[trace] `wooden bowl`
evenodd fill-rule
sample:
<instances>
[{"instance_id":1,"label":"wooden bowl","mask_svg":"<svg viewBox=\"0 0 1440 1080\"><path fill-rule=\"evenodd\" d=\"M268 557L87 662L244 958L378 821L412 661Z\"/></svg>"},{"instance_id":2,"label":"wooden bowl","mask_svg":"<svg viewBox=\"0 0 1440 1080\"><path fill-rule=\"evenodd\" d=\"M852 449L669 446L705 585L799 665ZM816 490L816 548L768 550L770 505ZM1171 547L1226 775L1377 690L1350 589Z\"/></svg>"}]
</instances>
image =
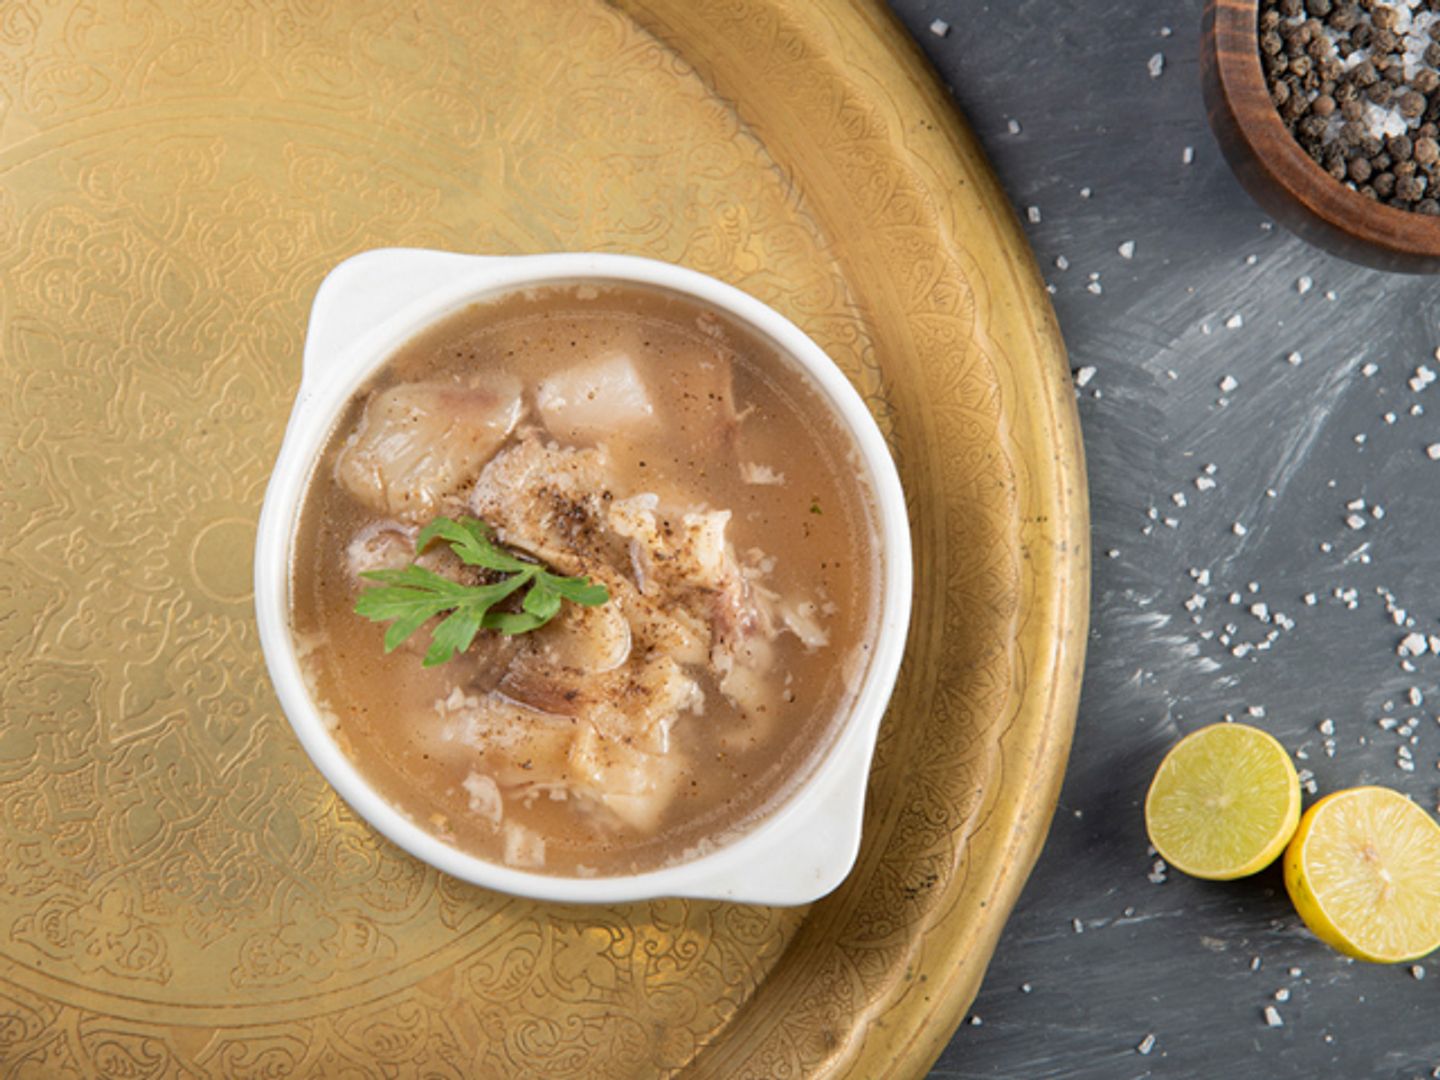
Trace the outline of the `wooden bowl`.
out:
<instances>
[{"instance_id":1,"label":"wooden bowl","mask_svg":"<svg viewBox=\"0 0 1440 1080\"><path fill-rule=\"evenodd\" d=\"M1392 208L1369 199L1334 179L1309 157L1286 128L1270 97L1260 61L1257 0L1206 0L1202 44L1202 81L1208 117L1224 154L1243 185L1268 213L1290 230L1332 253L1378 269L1418 273L1440 273L1440 218Z\"/></svg>"}]
</instances>

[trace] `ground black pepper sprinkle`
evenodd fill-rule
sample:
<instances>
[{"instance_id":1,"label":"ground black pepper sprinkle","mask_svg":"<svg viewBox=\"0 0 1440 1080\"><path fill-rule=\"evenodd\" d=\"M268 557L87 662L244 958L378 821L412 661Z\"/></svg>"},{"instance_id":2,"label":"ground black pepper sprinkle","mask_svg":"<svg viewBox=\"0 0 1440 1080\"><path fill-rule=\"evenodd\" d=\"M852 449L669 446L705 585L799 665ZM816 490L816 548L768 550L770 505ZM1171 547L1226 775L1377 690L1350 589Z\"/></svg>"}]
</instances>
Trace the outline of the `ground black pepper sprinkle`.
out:
<instances>
[{"instance_id":1,"label":"ground black pepper sprinkle","mask_svg":"<svg viewBox=\"0 0 1440 1080\"><path fill-rule=\"evenodd\" d=\"M1259 51L1271 98L1284 123L1308 156L1330 175L1365 196L1405 210L1432 215L1440 214L1440 33L1440 0L1259 0Z\"/></svg>"}]
</instances>

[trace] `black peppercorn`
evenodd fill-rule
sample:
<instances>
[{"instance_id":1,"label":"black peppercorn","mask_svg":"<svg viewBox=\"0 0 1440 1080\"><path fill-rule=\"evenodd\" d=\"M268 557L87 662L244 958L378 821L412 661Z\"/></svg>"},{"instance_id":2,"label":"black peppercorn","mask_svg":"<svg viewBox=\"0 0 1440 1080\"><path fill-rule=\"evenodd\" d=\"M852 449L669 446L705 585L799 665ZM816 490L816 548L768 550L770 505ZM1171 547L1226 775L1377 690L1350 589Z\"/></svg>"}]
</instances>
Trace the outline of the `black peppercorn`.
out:
<instances>
[{"instance_id":1,"label":"black peppercorn","mask_svg":"<svg viewBox=\"0 0 1440 1080\"><path fill-rule=\"evenodd\" d=\"M1282 15L1286 17L1297 17L1301 15L1303 9L1302 0L1280 0L1279 5L1279 9Z\"/></svg>"},{"instance_id":2,"label":"black peppercorn","mask_svg":"<svg viewBox=\"0 0 1440 1080\"><path fill-rule=\"evenodd\" d=\"M1433 68L1421 68L1411 80L1411 88L1419 93L1428 94L1433 92L1440 87L1440 71Z\"/></svg>"},{"instance_id":3,"label":"black peppercorn","mask_svg":"<svg viewBox=\"0 0 1440 1080\"><path fill-rule=\"evenodd\" d=\"M1372 174L1372 168L1370 162L1362 157L1357 157L1348 162L1348 176L1358 184L1362 184L1369 180Z\"/></svg>"},{"instance_id":4,"label":"black peppercorn","mask_svg":"<svg viewBox=\"0 0 1440 1080\"><path fill-rule=\"evenodd\" d=\"M1341 3L1335 6L1328 19L1328 24L1335 30L1342 33L1353 29L1359 21L1359 14L1353 5Z\"/></svg>"},{"instance_id":5,"label":"black peppercorn","mask_svg":"<svg viewBox=\"0 0 1440 1080\"><path fill-rule=\"evenodd\" d=\"M1426 198L1415 205L1414 211L1418 213L1434 216L1440 215L1440 202L1433 198Z\"/></svg>"},{"instance_id":6,"label":"black peppercorn","mask_svg":"<svg viewBox=\"0 0 1440 1080\"><path fill-rule=\"evenodd\" d=\"M1396 179L1393 173L1387 172L1382 172L1375 175L1372 179L1372 184L1379 198L1389 199L1395 190Z\"/></svg>"},{"instance_id":7,"label":"black peppercorn","mask_svg":"<svg viewBox=\"0 0 1440 1080\"><path fill-rule=\"evenodd\" d=\"M1381 152L1370 157L1369 162L1373 172L1382 172L1390 169L1394 160L1390 154L1386 152Z\"/></svg>"},{"instance_id":8,"label":"black peppercorn","mask_svg":"<svg viewBox=\"0 0 1440 1080\"><path fill-rule=\"evenodd\" d=\"M1398 22L1398 14L1394 8L1384 5L1376 5L1371 12L1371 22L1379 30L1394 30Z\"/></svg>"},{"instance_id":9,"label":"black peppercorn","mask_svg":"<svg viewBox=\"0 0 1440 1080\"><path fill-rule=\"evenodd\" d=\"M1425 189L1425 184L1423 179L1411 176L1397 179L1395 190L1396 197L1407 202L1417 201L1423 197Z\"/></svg>"},{"instance_id":10,"label":"black peppercorn","mask_svg":"<svg viewBox=\"0 0 1440 1080\"><path fill-rule=\"evenodd\" d=\"M1352 69L1351 78L1355 85L1362 88L1369 87L1378 81L1379 77L1374 65L1369 59L1362 61Z\"/></svg>"},{"instance_id":11,"label":"black peppercorn","mask_svg":"<svg viewBox=\"0 0 1440 1080\"><path fill-rule=\"evenodd\" d=\"M1331 13L1333 9L1333 5L1332 0L1306 0L1305 8L1311 16L1323 18Z\"/></svg>"},{"instance_id":12,"label":"black peppercorn","mask_svg":"<svg viewBox=\"0 0 1440 1080\"><path fill-rule=\"evenodd\" d=\"M1317 141L1322 139L1328 127L1326 118L1312 114L1306 116L1299 122L1298 129L1299 133L1306 138Z\"/></svg>"},{"instance_id":13,"label":"black peppercorn","mask_svg":"<svg viewBox=\"0 0 1440 1080\"><path fill-rule=\"evenodd\" d=\"M1411 90L1401 95L1398 104L1399 110L1402 116L1408 119L1418 118L1425 112L1427 104L1425 97L1421 93Z\"/></svg>"},{"instance_id":14,"label":"black peppercorn","mask_svg":"<svg viewBox=\"0 0 1440 1080\"><path fill-rule=\"evenodd\" d=\"M1369 86L1366 91L1367 98L1378 105L1386 105L1397 88L1387 80L1381 80Z\"/></svg>"},{"instance_id":15,"label":"black peppercorn","mask_svg":"<svg viewBox=\"0 0 1440 1080\"><path fill-rule=\"evenodd\" d=\"M1260 35L1260 47L1263 53L1270 57L1282 52L1284 44L1279 34L1272 31Z\"/></svg>"}]
</instances>

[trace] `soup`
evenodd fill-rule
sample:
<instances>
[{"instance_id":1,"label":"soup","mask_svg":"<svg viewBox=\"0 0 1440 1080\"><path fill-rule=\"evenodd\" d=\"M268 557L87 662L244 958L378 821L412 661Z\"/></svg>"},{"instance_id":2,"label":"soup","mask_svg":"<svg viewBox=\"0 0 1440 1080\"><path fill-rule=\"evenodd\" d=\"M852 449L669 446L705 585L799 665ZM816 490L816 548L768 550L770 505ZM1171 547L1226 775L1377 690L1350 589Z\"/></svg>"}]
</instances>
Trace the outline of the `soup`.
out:
<instances>
[{"instance_id":1,"label":"soup","mask_svg":"<svg viewBox=\"0 0 1440 1080\"><path fill-rule=\"evenodd\" d=\"M873 651L880 586L874 503L856 447L800 367L731 318L675 293L629 285L574 284L534 289L471 305L400 348L352 398L329 436L309 483L293 548L291 621L307 682L340 746L373 788L415 823L477 857L533 872L587 876L641 872L693 857L729 841L777 806L808 773L852 703ZM467 642L446 611L424 607L423 596L481 598L507 591Z\"/></svg>"}]
</instances>

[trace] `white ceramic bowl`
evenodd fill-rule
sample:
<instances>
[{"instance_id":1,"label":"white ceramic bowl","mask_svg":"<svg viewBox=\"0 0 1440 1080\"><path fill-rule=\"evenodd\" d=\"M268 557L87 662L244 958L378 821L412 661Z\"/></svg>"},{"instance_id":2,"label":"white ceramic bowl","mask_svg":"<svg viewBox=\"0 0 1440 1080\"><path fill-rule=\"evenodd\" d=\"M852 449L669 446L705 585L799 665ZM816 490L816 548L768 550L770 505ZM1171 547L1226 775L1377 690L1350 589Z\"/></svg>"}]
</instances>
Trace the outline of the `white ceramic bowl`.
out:
<instances>
[{"instance_id":1,"label":"white ceramic bowl","mask_svg":"<svg viewBox=\"0 0 1440 1080\"><path fill-rule=\"evenodd\" d=\"M832 361L795 325L758 300L708 275L639 257L589 253L488 257L409 249L381 249L341 262L325 279L314 300L305 346L301 384L262 507L255 554L255 600L261 643L280 703L309 756L345 801L393 843L457 878L513 894L565 902L618 902L673 895L790 906L811 901L834 889L850 871L858 851L865 790L876 734L895 682L905 643L911 603L912 559L906 510L897 473L881 434L857 393ZM467 855L419 827L376 793L334 742L305 686L289 624L289 567L298 514L312 469L346 401L374 369L419 332L474 301L542 283L587 280L653 285L687 295L730 315L768 338L806 370L855 439L879 507L882 594L875 652L854 705L805 781L768 816L726 845L692 861L634 875L581 878L529 873Z\"/></svg>"}]
</instances>

